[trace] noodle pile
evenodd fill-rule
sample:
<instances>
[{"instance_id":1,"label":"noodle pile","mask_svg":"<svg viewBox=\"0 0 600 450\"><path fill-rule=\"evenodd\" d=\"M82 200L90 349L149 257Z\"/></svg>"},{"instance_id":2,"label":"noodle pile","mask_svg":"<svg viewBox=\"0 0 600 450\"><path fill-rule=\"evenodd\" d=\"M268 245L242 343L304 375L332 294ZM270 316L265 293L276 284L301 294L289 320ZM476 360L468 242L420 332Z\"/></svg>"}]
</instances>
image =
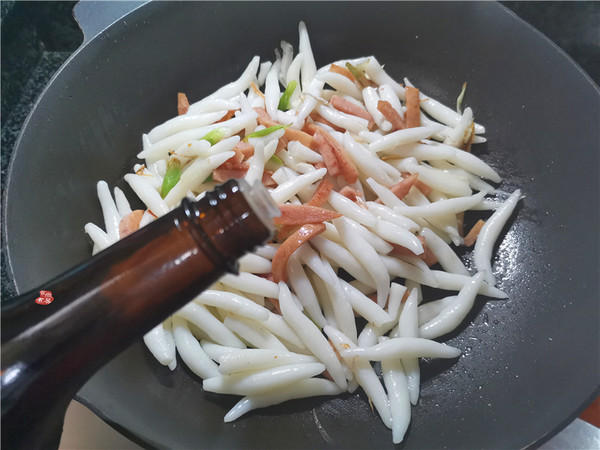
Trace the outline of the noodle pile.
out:
<instances>
[{"instance_id":1,"label":"noodle pile","mask_svg":"<svg viewBox=\"0 0 600 450\"><path fill-rule=\"evenodd\" d=\"M143 338L156 360L173 370L179 357L202 380L205 391L243 396L224 418L228 423L252 410L303 397L336 395L362 387L385 425L392 430L394 444L402 441L419 396L419 358L458 358L460 350L434 340L459 327L471 309L478 294L494 298L507 298L495 285L491 264L493 247L522 195L518 190L509 195L498 192L493 184L501 181L497 172L470 152L471 145L483 142L484 127L474 122L471 108L460 111L464 88L454 111L422 93L405 78L403 86L389 76L374 56L334 62L317 70L305 24L299 23L299 51L294 57L292 45L283 41L274 62L253 58L240 78L192 105L183 93L178 96L178 115L143 135L142 163L124 178L147 209L133 211L122 190L114 188L114 199L106 182L98 182L98 193L104 216L105 230L91 223L84 226L97 252L176 207L184 197L198 199L228 178L243 178L251 184L262 181L281 210L274 241L241 258L239 276L228 274ZM491 216L463 237L463 214L470 210L490 210ZM454 249L474 242L473 269L468 270ZM423 303L421 285L457 293Z\"/></svg>"}]
</instances>

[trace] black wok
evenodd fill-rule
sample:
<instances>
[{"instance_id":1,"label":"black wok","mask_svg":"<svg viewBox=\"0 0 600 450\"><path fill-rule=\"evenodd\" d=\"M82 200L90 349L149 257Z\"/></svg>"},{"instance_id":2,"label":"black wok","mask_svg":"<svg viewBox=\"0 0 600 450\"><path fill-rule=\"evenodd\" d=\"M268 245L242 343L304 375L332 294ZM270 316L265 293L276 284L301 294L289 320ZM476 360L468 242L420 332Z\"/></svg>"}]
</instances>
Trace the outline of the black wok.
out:
<instances>
[{"instance_id":1,"label":"black wok","mask_svg":"<svg viewBox=\"0 0 600 450\"><path fill-rule=\"evenodd\" d=\"M534 444L570 422L597 392L599 368L598 224L598 145L599 91L586 75L551 42L496 3L201 3L185 2L146 4L107 28L87 32L88 39L54 78L30 115L15 149L4 201L4 223L9 267L19 292L31 288L87 258L91 247L82 230L87 221L102 222L94 188L98 178L125 188L120 178L132 167L141 145L141 134L175 114L175 93L181 91L196 100L239 75L254 53L269 59L282 38L297 45L297 23L306 20L318 66L340 58L375 54L393 77L407 76L433 97L452 105L464 80L468 82L466 102L486 126L489 142L474 149L504 176L503 191L520 187L526 196L496 254L495 266L501 288L511 296L507 301L479 302L468 322L448 342L464 351L459 361L423 361L422 395L404 444L408 448L519 448ZM180 366L173 373L156 363L139 342L95 375L80 392L77 398L114 426L148 446L180 448L392 448L391 434L371 410L363 395L349 395L330 400L303 400L256 412L232 424L224 424L221 417L238 399L203 393L200 381Z\"/></svg>"}]
</instances>

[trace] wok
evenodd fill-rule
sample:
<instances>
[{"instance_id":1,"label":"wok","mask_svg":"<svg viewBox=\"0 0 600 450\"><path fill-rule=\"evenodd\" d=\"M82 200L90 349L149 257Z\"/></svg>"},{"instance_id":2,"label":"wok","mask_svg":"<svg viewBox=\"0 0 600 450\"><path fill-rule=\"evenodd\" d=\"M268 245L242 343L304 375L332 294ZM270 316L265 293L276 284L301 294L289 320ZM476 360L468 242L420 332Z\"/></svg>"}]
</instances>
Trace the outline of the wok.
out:
<instances>
[{"instance_id":1,"label":"wok","mask_svg":"<svg viewBox=\"0 0 600 450\"><path fill-rule=\"evenodd\" d=\"M500 287L511 296L507 301L478 301L474 313L447 341L464 352L456 362L422 361L422 394L402 448L520 448L535 444L565 426L594 397L599 382L598 299L598 145L599 89L558 47L496 3L202 3L147 3L106 28L96 19L86 30L86 41L54 77L25 124L13 156L3 207L8 265L18 290L26 291L88 257L91 248L82 228L87 221L102 223L94 187L98 178L126 189L121 177L132 167L141 145L141 134L174 115L176 91L186 92L190 99L198 99L237 77L255 53L270 60L281 39L297 44L297 23L306 20L318 66L342 58L375 54L394 78L408 77L430 95L452 106L464 80L469 84L465 103L474 108L476 119L486 125L488 142L474 149L503 176L502 190L521 188L526 195L497 251L494 265ZM223 424L222 417L238 398L203 393L200 380L180 364L174 373L156 363L140 341L98 372L76 397L112 425L146 446L184 448L391 448L391 435L360 393L339 398L300 400L252 413L232 424ZM116 3L110 6L115 21L121 13ZM83 7L79 18L98 13Z\"/></svg>"}]
</instances>

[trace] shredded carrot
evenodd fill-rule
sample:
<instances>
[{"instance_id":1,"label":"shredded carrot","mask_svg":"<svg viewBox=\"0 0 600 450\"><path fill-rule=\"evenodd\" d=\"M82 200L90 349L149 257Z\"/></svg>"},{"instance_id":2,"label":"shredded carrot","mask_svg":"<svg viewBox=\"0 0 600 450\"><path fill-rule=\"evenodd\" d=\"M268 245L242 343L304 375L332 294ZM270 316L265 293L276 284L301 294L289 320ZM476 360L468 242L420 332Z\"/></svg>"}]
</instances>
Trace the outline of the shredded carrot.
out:
<instances>
[{"instance_id":1,"label":"shredded carrot","mask_svg":"<svg viewBox=\"0 0 600 450\"><path fill-rule=\"evenodd\" d=\"M394 256L416 256L421 259L429 266L431 266L437 262L437 259L433 253L429 248L424 237L418 235L418 238L422 245L424 249L424 253L417 255L409 249L394 243L390 243L393 248L390 254Z\"/></svg>"},{"instance_id":2,"label":"shredded carrot","mask_svg":"<svg viewBox=\"0 0 600 450\"><path fill-rule=\"evenodd\" d=\"M419 90L413 87L407 86L406 89L406 107L405 120L406 128L419 127L420 125L420 111Z\"/></svg>"},{"instance_id":3,"label":"shredded carrot","mask_svg":"<svg viewBox=\"0 0 600 450\"><path fill-rule=\"evenodd\" d=\"M408 176L397 183L390 187L390 190L401 200L408 194L410 190L416 182L419 174L415 173Z\"/></svg>"},{"instance_id":4,"label":"shredded carrot","mask_svg":"<svg viewBox=\"0 0 600 450\"><path fill-rule=\"evenodd\" d=\"M481 219L477 221L477 222L471 229L464 239L464 245L468 247L474 245L480 232L482 228L485 224L484 220Z\"/></svg>"},{"instance_id":5,"label":"shredded carrot","mask_svg":"<svg viewBox=\"0 0 600 450\"><path fill-rule=\"evenodd\" d=\"M277 225L297 225L311 223L319 223L341 217L341 214L337 213L337 212L314 206L306 205L283 204L278 206L281 212L281 216L274 218L273 223Z\"/></svg>"},{"instance_id":6,"label":"shredded carrot","mask_svg":"<svg viewBox=\"0 0 600 450\"><path fill-rule=\"evenodd\" d=\"M419 180L418 179L415 183L415 187L421 191L425 196L427 196L431 193L433 189L428 185Z\"/></svg>"},{"instance_id":7,"label":"shredded carrot","mask_svg":"<svg viewBox=\"0 0 600 450\"><path fill-rule=\"evenodd\" d=\"M344 98L336 95L334 95L330 100L330 104L336 109L344 113L345 113L362 118L368 121L368 129L373 130L375 126L375 123L371 114L364 108L355 104Z\"/></svg>"},{"instance_id":8,"label":"shredded carrot","mask_svg":"<svg viewBox=\"0 0 600 450\"><path fill-rule=\"evenodd\" d=\"M393 107L388 101L379 100L377 105L377 109L383 114L387 121L391 123L393 127L393 131L406 128L406 124L400 114Z\"/></svg>"},{"instance_id":9,"label":"shredded carrot","mask_svg":"<svg viewBox=\"0 0 600 450\"><path fill-rule=\"evenodd\" d=\"M319 127L315 134L315 138L319 143L324 142L331 148L337 161L340 173L348 184L354 184L358 179L358 170L354 164L347 155L346 150L328 133L323 129ZM337 176L330 170L329 165L328 170L332 176ZM326 161L325 164L328 165Z\"/></svg>"},{"instance_id":10,"label":"shredded carrot","mask_svg":"<svg viewBox=\"0 0 600 450\"><path fill-rule=\"evenodd\" d=\"M179 93L178 92L177 97L178 102L177 103L178 115L181 115L186 114L189 108L190 104L185 93Z\"/></svg>"},{"instance_id":11,"label":"shredded carrot","mask_svg":"<svg viewBox=\"0 0 600 450\"><path fill-rule=\"evenodd\" d=\"M304 243L308 241L313 237L318 235L324 232L326 228L323 223L317 224L308 224L304 225L295 232L280 245L275 254L272 261L273 282L287 281L287 269L286 271L287 262L292 254Z\"/></svg>"},{"instance_id":12,"label":"shredded carrot","mask_svg":"<svg viewBox=\"0 0 600 450\"><path fill-rule=\"evenodd\" d=\"M262 97L264 100L265 96L260 90L257 85L253 82L250 83L251 87L255 93Z\"/></svg>"},{"instance_id":13,"label":"shredded carrot","mask_svg":"<svg viewBox=\"0 0 600 450\"><path fill-rule=\"evenodd\" d=\"M332 128L337 131L342 132L342 133L346 131L345 129L334 124L330 122L319 114L317 112L313 111L309 116L315 122L324 124L331 127Z\"/></svg>"},{"instance_id":14,"label":"shredded carrot","mask_svg":"<svg viewBox=\"0 0 600 450\"><path fill-rule=\"evenodd\" d=\"M145 210L134 210L122 219L119 224L119 235L121 239L139 229L139 225Z\"/></svg>"},{"instance_id":15,"label":"shredded carrot","mask_svg":"<svg viewBox=\"0 0 600 450\"><path fill-rule=\"evenodd\" d=\"M315 192L311 198L305 205L321 207L327 200L331 191L333 190L333 186L331 182L325 179L321 181Z\"/></svg>"},{"instance_id":16,"label":"shredded carrot","mask_svg":"<svg viewBox=\"0 0 600 450\"><path fill-rule=\"evenodd\" d=\"M232 118L237 110L229 110L221 119L216 122L217 123L223 122Z\"/></svg>"},{"instance_id":17,"label":"shredded carrot","mask_svg":"<svg viewBox=\"0 0 600 450\"><path fill-rule=\"evenodd\" d=\"M279 242L283 242L297 230L301 227L298 225L285 225L277 229L277 241Z\"/></svg>"},{"instance_id":18,"label":"shredded carrot","mask_svg":"<svg viewBox=\"0 0 600 450\"><path fill-rule=\"evenodd\" d=\"M264 126L268 128L269 127L273 126L280 125L278 122L274 121L266 111L265 109L258 107L254 108L258 115L257 120L259 124Z\"/></svg>"},{"instance_id":19,"label":"shredded carrot","mask_svg":"<svg viewBox=\"0 0 600 450\"><path fill-rule=\"evenodd\" d=\"M329 71L340 74L344 76L350 80L350 81L355 82L355 78L352 74L347 68L339 66L335 64L331 64Z\"/></svg>"}]
</instances>

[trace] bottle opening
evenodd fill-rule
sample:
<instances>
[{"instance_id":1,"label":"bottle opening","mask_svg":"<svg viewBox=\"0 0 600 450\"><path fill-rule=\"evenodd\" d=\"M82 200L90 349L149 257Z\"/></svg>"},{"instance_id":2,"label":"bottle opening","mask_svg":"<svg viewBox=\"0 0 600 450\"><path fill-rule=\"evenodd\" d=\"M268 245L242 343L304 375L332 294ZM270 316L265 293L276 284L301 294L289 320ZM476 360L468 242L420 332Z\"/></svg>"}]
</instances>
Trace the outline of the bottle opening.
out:
<instances>
[{"instance_id":1,"label":"bottle opening","mask_svg":"<svg viewBox=\"0 0 600 450\"><path fill-rule=\"evenodd\" d=\"M239 188L247 202L261 221L271 232L276 231L272 220L281 214L279 209L264 186L258 181L251 186L242 179L238 179Z\"/></svg>"}]
</instances>

